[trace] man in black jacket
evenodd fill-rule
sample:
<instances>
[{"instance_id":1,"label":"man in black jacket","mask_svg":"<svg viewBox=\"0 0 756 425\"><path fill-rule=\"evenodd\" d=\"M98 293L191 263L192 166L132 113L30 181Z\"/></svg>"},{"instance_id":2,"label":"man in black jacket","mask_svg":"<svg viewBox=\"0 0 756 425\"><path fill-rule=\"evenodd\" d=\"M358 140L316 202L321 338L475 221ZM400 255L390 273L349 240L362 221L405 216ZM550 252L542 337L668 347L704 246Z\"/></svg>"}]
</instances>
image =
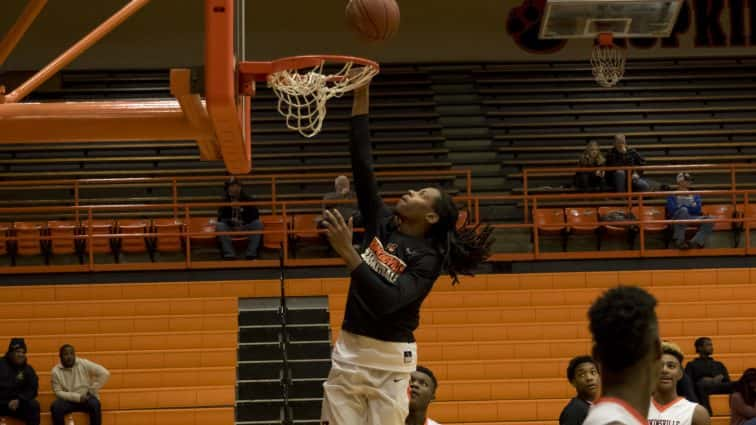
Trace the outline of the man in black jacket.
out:
<instances>
[{"instance_id":1,"label":"man in black jacket","mask_svg":"<svg viewBox=\"0 0 756 425\"><path fill-rule=\"evenodd\" d=\"M28 425L40 425L40 405L36 399L38 392L38 378L33 368L26 362L26 345L23 338L12 338L7 353L0 361L0 415L20 419Z\"/></svg>"},{"instance_id":2,"label":"man in black jacket","mask_svg":"<svg viewBox=\"0 0 756 425\"><path fill-rule=\"evenodd\" d=\"M616 134L614 140L614 147L606 154L606 167L634 166L640 166L644 165L645 161L637 151L628 147L624 134ZM609 186L614 188L615 192L627 192L627 172L622 170L605 173ZM650 184L637 172L632 172L632 190L638 192L645 192L650 190Z\"/></svg>"},{"instance_id":3,"label":"man in black jacket","mask_svg":"<svg viewBox=\"0 0 756 425\"><path fill-rule=\"evenodd\" d=\"M728 371L724 364L712 358L713 352L713 344L711 338L707 337L699 337L694 343L696 351L700 356L686 364L685 372L692 381L700 404L703 406L712 414L709 398L709 394L730 394L732 391L732 383L730 379Z\"/></svg>"},{"instance_id":4,"label":"man in black jacket","mask_svg":"<svg viewBox=\"0 0 756 425\"><path fill-rule=\"evenodd\" d=\"M259 231L264 228L259 216L259 211L256 207L251 205L239 206L229 206L222 206L218 212L218 220L216 224L216 231L220 232L237 231ZM225 195L223 202L250 202L254 199L243 192L241 182L233 177L225 183ZM227 260L237 259L230 235L219 235L218 240L220 244L223 258ZM245 256L248 259L254 259L258 257L258 251L262 237L261 233L248 235L248 244Z\"/></svg>"}]
</instances>

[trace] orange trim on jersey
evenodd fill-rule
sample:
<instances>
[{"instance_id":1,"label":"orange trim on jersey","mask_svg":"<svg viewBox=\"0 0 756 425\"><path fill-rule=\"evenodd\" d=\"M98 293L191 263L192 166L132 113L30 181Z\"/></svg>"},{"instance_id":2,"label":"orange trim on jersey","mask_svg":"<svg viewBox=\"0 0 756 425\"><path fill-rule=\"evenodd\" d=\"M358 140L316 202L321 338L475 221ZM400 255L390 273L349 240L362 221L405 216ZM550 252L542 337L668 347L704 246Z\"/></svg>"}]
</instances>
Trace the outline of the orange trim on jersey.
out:
<instances>
[{"instance_id":1,"label":"orange trim on jersey","mask_svg":"<svg viewBox=\"0 0 756 425\"><path fill-rule=\"evenodd\" d=\"M669 403L665 405L661 405L657 403L655 399L652 398L651 400L655 407L660 413L663 412L674 405L685 398L681 397L678 397Z\"/></svg>"},{"instance_id":2,"label":"orange trim on jersey","mask_svg":"<svg viewBox=\"0 0 756 425\"><path fill-rule=\"evenodd\" d=\"M609 403L613 403L618 405L627 411L631 415L641 424L648 425L648 420L644 417L633 407L625 401L621 399L612 397L603 397L597 401L596 401L595 405L608 402Z\"/></svg>"}]
</instances>

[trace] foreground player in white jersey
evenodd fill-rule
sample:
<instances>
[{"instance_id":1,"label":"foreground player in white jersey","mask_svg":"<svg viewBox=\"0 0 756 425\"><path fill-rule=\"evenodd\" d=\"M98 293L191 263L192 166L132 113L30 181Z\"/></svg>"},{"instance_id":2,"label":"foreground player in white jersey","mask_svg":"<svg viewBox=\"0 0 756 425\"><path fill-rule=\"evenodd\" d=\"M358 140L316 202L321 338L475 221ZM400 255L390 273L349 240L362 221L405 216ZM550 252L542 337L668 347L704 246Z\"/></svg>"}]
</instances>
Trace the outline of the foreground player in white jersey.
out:
<instances>
[{"instance_id":1,"label":"foreground player in white jersey","mask_svg":"<svg viewBox=\"0 0 756 425\"><path fill-rule=\"evenodd\" d=\"M684 357L680 348L675 344L668 342L662 342L662 367L658 382L650 405L648 417L649 425L710 425L711 421L708 412L703 406L689 401L677 394L677 383L683 376L682 362Z\"/></svg>"},{"instance_id":2,"label":"foreground player in white jersey","mask_svg":"<svg viewBox=\"0 0 756 425\"><path fill-rule=\"evenodd\" d=\"M609 290L593 303L589 311L590 329L594 339L593 357L599 363L602 380L602 396L591 408L583 425L646 425L651 394L657 383L660 369L661 348L655 311L656 299L641 288L621 286Z\"/></svg>"}]
</instances>

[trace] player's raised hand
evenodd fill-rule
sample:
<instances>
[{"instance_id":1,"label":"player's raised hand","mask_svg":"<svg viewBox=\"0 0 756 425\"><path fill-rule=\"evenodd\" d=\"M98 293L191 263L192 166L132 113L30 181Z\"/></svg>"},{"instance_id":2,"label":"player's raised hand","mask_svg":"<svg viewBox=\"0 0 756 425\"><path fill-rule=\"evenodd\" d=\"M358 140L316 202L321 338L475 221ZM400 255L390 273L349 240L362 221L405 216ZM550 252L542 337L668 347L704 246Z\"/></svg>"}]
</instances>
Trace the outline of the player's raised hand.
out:
<instances>
[{"instance_id":1,"label":"player's raised hand","mask_svg":"<svg viewBox=\"0 0 756 425\"><path fill-rule=\"evenodd\" d=\"M346 259L346 255L355 251L352 245L353 225L353 221L351 217L346 221L337 209L332 210L325 210L324 215L326 226L326 234L332 247L341 257Z\"/></svg>"}]
</instances>

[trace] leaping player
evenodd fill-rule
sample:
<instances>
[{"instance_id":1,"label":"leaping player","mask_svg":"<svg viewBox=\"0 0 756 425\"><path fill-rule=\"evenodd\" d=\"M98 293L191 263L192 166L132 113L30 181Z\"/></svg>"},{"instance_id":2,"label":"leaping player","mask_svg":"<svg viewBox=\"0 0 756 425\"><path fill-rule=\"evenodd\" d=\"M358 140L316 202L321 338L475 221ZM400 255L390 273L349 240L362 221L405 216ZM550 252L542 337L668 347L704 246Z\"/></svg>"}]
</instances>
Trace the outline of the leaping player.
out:
<instances>
[{"instance_id":1,"label":"leaping player","mask_svg":"<svg viewBox=\"0 0 756 425\"><path fill-rule=\"evenodd\" d=\"M492 240L490 227L457 230L458 210L450 196L442 190L432 187L407 191L393 209L387 207L380 196L373 170L369 124L369 86L365 85L354 91L350 148L354 183L365 230L364 241L359 252L352 245L352 219L345 220L337 210L325 211L326 233L335 252L344 259L351 276L345 313L340 334L332 351L332 367L324 387L322 423L332 425L354 425L358 424L403 425L408 414L410 374L417 369L417 351L413 331L418 327L420 307L441 272L445 270L456 284L458 275L469 275L487 258Z\"/></svg>"}]
</instances>

